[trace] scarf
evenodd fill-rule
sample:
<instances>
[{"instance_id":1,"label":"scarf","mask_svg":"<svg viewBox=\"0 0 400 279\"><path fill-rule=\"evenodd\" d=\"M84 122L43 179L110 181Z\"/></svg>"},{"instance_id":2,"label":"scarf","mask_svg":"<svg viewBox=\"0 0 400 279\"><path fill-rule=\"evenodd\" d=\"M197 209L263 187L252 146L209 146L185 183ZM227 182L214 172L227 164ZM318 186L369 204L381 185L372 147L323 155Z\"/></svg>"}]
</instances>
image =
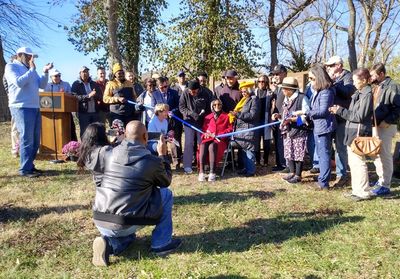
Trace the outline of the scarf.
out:
<instances>
[{"instance_id":1,"label":"scarf","mask_svg":"<svg viewBox=\"0 0 400 279\"><path fill-rule=\"evenodd\" d=\"M248 99L247 97L242 97L242 98L235 107L234 110L234 111L239 112L243 109L243 107ZM231 124L235 121L236 117L234 115L230 114L229 115L229 121Z\"/></svg>"}]
</instances>

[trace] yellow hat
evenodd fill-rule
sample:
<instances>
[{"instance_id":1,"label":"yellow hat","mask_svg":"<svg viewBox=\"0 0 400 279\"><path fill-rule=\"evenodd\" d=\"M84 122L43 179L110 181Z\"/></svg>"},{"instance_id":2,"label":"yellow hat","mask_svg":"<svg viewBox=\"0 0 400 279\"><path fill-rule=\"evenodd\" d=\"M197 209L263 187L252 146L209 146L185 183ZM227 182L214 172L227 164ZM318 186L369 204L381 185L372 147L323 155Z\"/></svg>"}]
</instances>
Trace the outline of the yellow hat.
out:
<instances>
[{"instance_id":1,"label":"yellow hat","mask_svg":"<svg viewBox=\"0 0 400 279\"><path fill-rule=\"evenodd\" d=\"M119 63L115 63L113 66L112 71L113 75L114 75L119 71L123 70L122 65Z\"/></svg>"},{"instance_id":2,"label":"yellow hat","mask_svg":"<svg viewBox=\"0 0 400 279\"><path fill-rule=\"evenodd\" d=\"M246 88L250 88L254 87L255 83L254 81L244 81L240 83L239 88L239 89Z\"/></svg>"}]
</instances>

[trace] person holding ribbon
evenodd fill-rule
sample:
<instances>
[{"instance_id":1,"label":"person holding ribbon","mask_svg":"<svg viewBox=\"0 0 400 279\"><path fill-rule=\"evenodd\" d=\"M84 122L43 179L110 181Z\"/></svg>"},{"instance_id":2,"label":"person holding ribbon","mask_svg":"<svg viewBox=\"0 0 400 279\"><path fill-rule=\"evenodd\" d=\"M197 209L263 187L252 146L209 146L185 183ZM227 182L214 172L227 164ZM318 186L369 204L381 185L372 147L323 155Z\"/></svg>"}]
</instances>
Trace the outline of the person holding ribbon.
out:
<instances>
[{"instance_id":1,"label":"person holding ribbon","mask_svg":"<svg viewBox=\"0 0 400 279\"><path fill-rule=\"evenodd\" d=\"M204 166L208 158L210 169L209 175L208 177L208 181L211 182L216 180L216 172L215 174L216 165L223 157L224 152L227 147L228 143L228 138L223 138L219 139L215 136L227 133L232 132L232 126L229 120L228 114L222 111L222 101L218 99L211 101L211 110L212 112L205 117L203 125L203 131L207 131L201 136L202 139L199 150L199 172L198 181L205 181Z\"/></svg>"},{"instance_id":2,"label":"person holding ribbon","mask_svg":"<svg viewBox=\"0 0 400 279\"><path fill-rule=\"evenodd\" d=\"M238 171L238 174L250 177L255 175L256 168L255 164L256 162L255 151L256 139L255 135L256 131L249 131L240 133L240 131L255 127L260 115L260 105L259 98L254 95L254 81L243 81L239 86L242 96L242 98L235 107L235 109L229 113L230 123L235 123L234 127L237 134L234 138L234 140L237 144L239 148L239 161L244 168Z\"/></svg>"},{"instance_id":3,"label":"person holding ribbon","mask_svg":"<svg viewBox=\"0 0 400 279\"><path fill-rule=\"evenodd\" d=\"M275 113L275 118L281 119L280 130L282 132L284 147L284 156L287 161L290 173L282 178L288 182L293 184L301 182L301 177L303 166L304 157L306 152L306 146L308 131L307 133L308 126L304 115L309 111L309 103L308 99L304 94L299 92L299 88L297 79L292 77L287 77L283 79L282 84L278 85L282 90L284 97L282 108L282 115ZM303 115L296 117L294 114L295 111L302 111Z\"/></svg>"}]
</instances>

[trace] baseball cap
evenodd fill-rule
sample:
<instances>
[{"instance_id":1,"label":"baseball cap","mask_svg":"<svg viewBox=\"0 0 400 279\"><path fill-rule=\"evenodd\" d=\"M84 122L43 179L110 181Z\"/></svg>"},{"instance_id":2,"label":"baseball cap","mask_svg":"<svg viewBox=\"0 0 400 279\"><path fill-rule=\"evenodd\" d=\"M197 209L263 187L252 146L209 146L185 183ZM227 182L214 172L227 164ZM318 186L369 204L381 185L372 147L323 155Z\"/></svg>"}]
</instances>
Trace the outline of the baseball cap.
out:
<instances>
[{"instance_id":1,"label":"baseball cap","mask_svg":"<svg viewBox=\"0 0 400 279\"><path fill-rule=\"evenodd\" d=\"M329 60L324 63L324 65L328 65L343 64L343 59L339 56L333 56L329 58Z\"/></svg>"},{"instance_id":2,"label":"baseball cap","mask_svg":"<svg viewBox=\"0 0 400 279\"><path fill-rule=\"evenodd\" d=\"M234 70L227 70L225 73L225 77L236 77L238 75L236 71Z\"/></svg>"},{"instance_id":3,"label":"baseball cap","mask_svg":"<svg viewBox=\"0 0 400 279\"><path fill-rule=\"evenodd\" d=\"M38 58L38 55L33 53L34 52L30 49L32 48L26 47L23 47L19 48L16 52L16 54L24 53L25 54L31 55L35 58Z\"/></svg>"},{"instance_id":4,"label":"baseball cap","mask_svg":"<svg viewBox=\"0 0 400 279\"><path fill-rule=\"evenodd\" d=\"M178 77L183 76L185 76L186 75L184 71L179 71L177 75Z\"/></svg>"},{"instance_id":5,"label":"baseball cap","mask_svg":"<svg viewBox=\"0 0 400 279\"><path fill-rule=\"evenodd\" d=\"M80 70L80 72L87 71L89 71L89 68L85 66L82 66Z\"/></svg>"}]
</instances>

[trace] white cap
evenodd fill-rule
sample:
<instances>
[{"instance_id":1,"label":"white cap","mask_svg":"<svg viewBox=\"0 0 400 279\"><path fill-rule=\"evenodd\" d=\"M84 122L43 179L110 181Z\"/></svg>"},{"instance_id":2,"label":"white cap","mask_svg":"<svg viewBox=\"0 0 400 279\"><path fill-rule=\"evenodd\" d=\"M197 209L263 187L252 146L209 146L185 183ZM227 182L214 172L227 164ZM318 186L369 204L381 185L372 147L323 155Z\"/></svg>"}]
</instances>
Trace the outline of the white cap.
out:
<instances>
[{"instance_id":1,"label":"white cap","mask_svg":"<svg viewBox=\"0 0 400 279\"><path fill-rule=\"evenodd\" d=\"M49 71L49 76L61 75L61 71L60 73L57 69L52 69L50 70Z\"/></svg>"},{"instance_id":2,"label":"white cap","mask_svg":"<svg viewBox=\"0 0 400 279\"><path fill-rule=\"evenodd\" d=\"M31 49L32 48L26 47L23 47L19 48L16 52L16 54L24 53L25 54L31 55L35 58L39 57L38 56L38 55L33 53Z\"/></svg>"},{"instance_id":3,"label":"white cap","mask_svg":"<svg viewBox=\"0 0 400 279\"><path fill-rule=\"evenodd\" d=\"M332 56L329 60L324 63L326 65L342 64L343 64L343 59L339 56Z\"/></svg>"}]
</instances>

